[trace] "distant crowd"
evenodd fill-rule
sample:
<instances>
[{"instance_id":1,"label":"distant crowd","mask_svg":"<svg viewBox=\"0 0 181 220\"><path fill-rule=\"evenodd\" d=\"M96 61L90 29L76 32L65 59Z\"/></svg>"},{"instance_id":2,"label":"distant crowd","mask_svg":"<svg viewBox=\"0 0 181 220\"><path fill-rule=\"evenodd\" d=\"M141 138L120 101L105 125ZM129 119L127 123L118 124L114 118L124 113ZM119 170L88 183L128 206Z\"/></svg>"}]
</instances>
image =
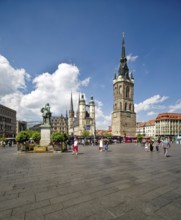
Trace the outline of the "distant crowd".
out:
<instances>
[{"instance_id":1,"label":"distant crowd","mask_svg":"<svg viewBox=\"0 0 181 220\"><path fill-rule=\"evenodd\" d=\"M164 156L167 157L168 157L168 153L169 149L171 146L171 141L170 139L166 137L167 138L165 138L162 140L147 140L144 147L146 152L150 151L150 152L154 151L154 147L155 148L157 152L161 149L159 148L163 148L164 152Z\"/></svg>"}]
</instances>

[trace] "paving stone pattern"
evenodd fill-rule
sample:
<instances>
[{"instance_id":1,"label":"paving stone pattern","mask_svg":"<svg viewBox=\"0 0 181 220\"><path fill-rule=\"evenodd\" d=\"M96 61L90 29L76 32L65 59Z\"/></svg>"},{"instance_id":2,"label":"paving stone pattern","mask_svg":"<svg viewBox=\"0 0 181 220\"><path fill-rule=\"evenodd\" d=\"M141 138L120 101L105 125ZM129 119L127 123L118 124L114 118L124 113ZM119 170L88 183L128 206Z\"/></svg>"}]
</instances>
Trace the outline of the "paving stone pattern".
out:
<instances>
[{"instance_id":1,"label":"paving stone pattern","mask_svg":"<svg viewBox=\"0 0 181 220\"><path fill-rule=\"evenodd\" d=\"M15 147L0 148L0 220L79 220L83 219L90 220L106 220L110 219L131 220L181 220L181 145L173 144L170 150L170 157L164 158L162 149L158 152L145 152L143 146L135 144L115 144L110 146L110 152L99 152L97 146L79 146L79 156L70 154L72 152L60 153L18 153Z\"/></svg>"}]
</instances>

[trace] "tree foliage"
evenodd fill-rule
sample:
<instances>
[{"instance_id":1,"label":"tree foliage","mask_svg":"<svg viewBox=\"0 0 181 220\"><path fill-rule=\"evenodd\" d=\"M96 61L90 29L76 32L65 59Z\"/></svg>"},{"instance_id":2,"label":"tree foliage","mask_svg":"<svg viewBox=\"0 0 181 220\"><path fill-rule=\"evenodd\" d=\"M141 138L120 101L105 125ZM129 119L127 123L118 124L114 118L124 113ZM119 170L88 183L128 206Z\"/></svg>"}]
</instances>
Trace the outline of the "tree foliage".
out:
<instances>
[{"instance_id":1,"label":"tree foliage","mask_svg":"<svg viewBox=\"0 0 181 220\"><path fill-rule=\"evenodd\" d=\"M67 134L60 132L53 132L51 136L51 140L54 142L65 142L68 138Z\"/></svg>"},{"instance_id":2,"label":"tree foliage","mask_svg":"<svg viewBox=\"0 0 181 220\"><path fill-rule=\"evenodd\" d=\"M29 140L30 136L29 132L26 130L24 131L20 131L16 137L16 141L21 143Z\"/></svg>"},{"instance_id":3,"label":"tree foliage","mask_svg":"<svg viewBox=\"0 0 181 220\"><path fill-rule=\"evenodd\" d=\"M143 136L142 134L138 134L137 137L138 142L140 142L141 143Z\"/></svg>"},{"instance_id":4,"label":"tree foliage","mask_svg":"<svg viewBox=\"0 0 181 220\"><path fill-rule=\"evenodd\" d=\"M2 136L4 135L0 135L0 141L5 141L5 137Z\"/></svg>"},{"instance_id":5,"label":"tree foliage","mask_svg":"<svg viewBox=\"0 0 181 220\"><path fill-rule=\"evenodd\" d=\"M105 136L108 137L112 137L112 134L110 133L106 133Z\"/></svg>"},{"instance_id":6,"label":"tree foliage","mask_svg":"<svg viewBox=\"0 0 181 220\"><path fill-rule=\"evenodd\" d=\"M32 141L39 142L41 138L40 132L36 131L34 131L31 136L31 138L34 140Z\"/></svg>"},{"instance_id":7,"label":"tree foliage","mask_svg":"<svg viewBox=\"0 0 181 220\"><path fill-rule=\"evenodd\" d=\"M82 132L82 136L85 137L85 138L90 136L90 132L86 130L83 130Z\"/></svg>"}]
</instances>

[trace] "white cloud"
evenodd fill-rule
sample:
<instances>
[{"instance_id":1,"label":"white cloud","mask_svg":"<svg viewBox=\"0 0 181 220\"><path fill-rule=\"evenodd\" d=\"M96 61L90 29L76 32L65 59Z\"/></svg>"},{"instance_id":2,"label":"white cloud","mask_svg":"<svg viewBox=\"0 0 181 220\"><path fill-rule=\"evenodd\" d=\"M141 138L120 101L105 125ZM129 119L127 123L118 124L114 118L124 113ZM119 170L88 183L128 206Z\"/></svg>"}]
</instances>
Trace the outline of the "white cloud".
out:
<instances>
[{"instance_id":1,"label":"white cloud","mask_svg":"<svg viewBox=\"0 0 181 220\"><path fill-rule=\"evenodd\" d=\"M89 77L80 81L79 77L80 73L78 68L74 65L64 63L60 64L55 72L51 74L47 72L41 74L33 79L32 80L32 84L34 85L34 89L28 93L23 92L27 89L27 83L26 79L30 79L30 75L23 69L16 69L11 66L6 58L0 55L0 74L1 78L0 85L0 103L17 111L17 119L31 121L42 120L40 109L47 103L49 103L51 108L51 112L55 115L65 114L66 110L69 110L70 104L70 96L72 91L74 106L74 111L77 112L78 99L80 92L82 88L88 86L91 78ZM102 103L97 100L96 110L97 128L107 128L110 124L111 116L105 116L102 110Z\"/></svg>"},{"instance_id":2,"label":"white cloud","mask_svg":"<svg viewBox=\"0 0 181 220\"><path fill-rule=\"evenodd\" d=\"M88 86L89 83L91 78L89 77L84 80L80 82L82 83L80 85L85 87Z\"/></svg>"},{"instance_id":3,"label":"white cloud","mask_svg":"<svg viewBox=\"0 0 181 220\"><path fill-rule=\"evenodd\" d=\"M102 112L103 103L97 100L95 100L96 107L95 112L96 110L96 116L95 114L96 120L96 129L107 129L109 125L110 126L111 124L111 114L109 115L104 115L103 110Z\"/></svg>"},{"instance_id":4,"label":"white cloud","mask_svg":"<svg viewBox=\"0 0 181 220\"><path fill-rule=\"evenodd\" d=\"M173 105L169 106L169 111L167 111L172 113L175 112L180 112L181 110L181 100L178 100L175 105Z\"/></svg>"},{"instance_id":5,"label":"white cloud","mask_svg":"<svg viewBox=\"0 0 181 220\"><path fill-rule=\"evenodd\" d=\"M150 112L148 112L147 115L150 116L158 114L157 113L152 111Z\"/></svg>"},{"instance_id":6,"label":"white cloud","mask_svg":"<svg viewBox=\"0 0 181 220\"><path fill-rule=\"evenodd\" d=\"M26 80L30 79L30 75L23 69L14 69L10 64L6 58L4 56L0 55L0 79L1 77L0 84L0 98L4 96L4 95L11 94L15 92L20 89L26 89Z\"/></svg>"},{"instance_id":7,"label":"white cloud","mask_svg":"<svg viewBox=\"0 0 181 220\"><path fill-rule=\"evenodd\" d=\"M0 102L4 105L13 109L17 110L17 119L26 120L41 120L41 113L40 111L41 107L48 103L50 104L52 113L55 115L65 114L66 110L69 110L70 104L70 95L72 91L75 102L78 100L78 97L81 87L89 85L90 77L83 80L79 80L79 69L74 65L64 63L60 64L55 72L51 74L47 72L48 73L43 73L33 79L32 82L34 85L34 89L29 93L25 94L23 91L27 88L26 79L30 79L30 75L26 73L25 69L16 69L11 66L6 58L0 55L0 73L1 79L0 94ZM74 103L75 108L78 104Z\"/></svg>"},{"instance_id":8,"label":"white cloud","mask_svg":"<svg viewBox=\"0 0 181 220\"><path fill-rule=\"evenodd\" d=\"M168 97L167 96L163 96L161 97L160 95L156 95L152 97L147 99L142 102L138 104L135 104L135 109L136 113L140 112L141 111L147 111L152 109L156 109L158 108L157 104L161 103L168 99Z\"/></svg>"},{"instance_id":9,"label":"white cloud","mask_svg":"<svg viewBox=\"0 0 181 220\"><path fill-rule=\"evenodd\" d=\"M131 54L130 54L126 56L127 58L128 63L129 62L133 62L136 61L137 57L138 59L138 56L134 56Z\"/></svg>"}]
</instances>

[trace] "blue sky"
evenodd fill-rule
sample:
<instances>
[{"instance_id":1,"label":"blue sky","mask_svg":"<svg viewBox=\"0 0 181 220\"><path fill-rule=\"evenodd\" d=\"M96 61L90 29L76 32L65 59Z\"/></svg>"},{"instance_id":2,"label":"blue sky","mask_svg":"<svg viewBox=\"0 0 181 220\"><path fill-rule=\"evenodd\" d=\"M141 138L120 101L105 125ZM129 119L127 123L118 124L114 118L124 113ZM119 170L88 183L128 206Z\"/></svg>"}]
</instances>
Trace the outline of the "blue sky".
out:
<instances>
[{"instance_id":1,"label":"blue sky","mask_svg":"<svg viewBox=\"0 0 181 220\"><path fill-rule=\"evenodd\" d=\"M118 69L121 52L122 32L125 32L125 43L129 70L134 73L135 83L134 101L137 114L137 121L146 121L154 118L161 112L181 112L180 86L181 82L180 66L181 56L181 12L181 0L175 0L75 0L0 0L0 103L17 110L17 118L30 121L41 120L40 108L46 103L50 103L53 115L65 114L66 109L69 110L71 90L73 92L74 104L74 110L77 110L77 101L79 93L85 93L88 102L92 95L96 101L97 111L97 128L106 128L111 124L111 115L113 103L113 89L112 84L114 73Z\"/></svg>"}]
</instances>

